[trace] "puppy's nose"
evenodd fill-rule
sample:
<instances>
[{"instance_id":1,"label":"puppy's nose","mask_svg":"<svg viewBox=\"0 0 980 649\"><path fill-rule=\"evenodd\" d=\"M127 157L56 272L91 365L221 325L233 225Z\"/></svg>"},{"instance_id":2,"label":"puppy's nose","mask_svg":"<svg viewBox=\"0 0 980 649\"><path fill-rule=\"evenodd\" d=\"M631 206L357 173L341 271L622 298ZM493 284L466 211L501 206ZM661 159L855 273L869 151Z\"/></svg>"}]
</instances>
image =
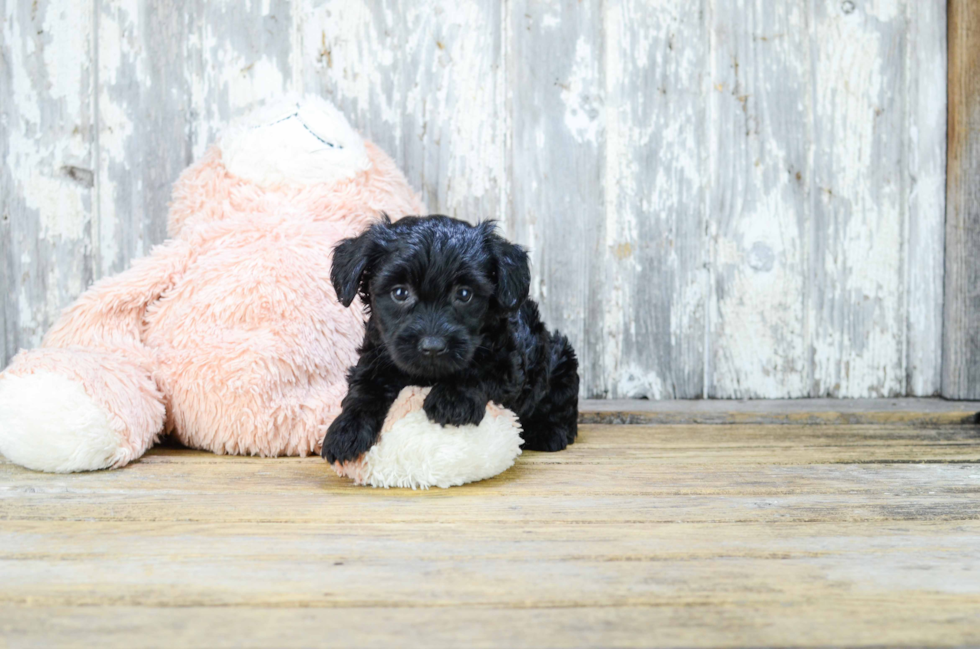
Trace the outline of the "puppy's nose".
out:
<instances>
[{"instance_id":1,"label":"puppy's nose","mask_svg":"<svg viewBox=\"0 0 980 649\"><path fill-rule=\"evenodd\" d=\"M426 336L421 339L418 345L419 351L428 356L433 356L441 354L445 352L447 348L447 343L445 338L432 336Z\"/></svg>"}]
</instances>

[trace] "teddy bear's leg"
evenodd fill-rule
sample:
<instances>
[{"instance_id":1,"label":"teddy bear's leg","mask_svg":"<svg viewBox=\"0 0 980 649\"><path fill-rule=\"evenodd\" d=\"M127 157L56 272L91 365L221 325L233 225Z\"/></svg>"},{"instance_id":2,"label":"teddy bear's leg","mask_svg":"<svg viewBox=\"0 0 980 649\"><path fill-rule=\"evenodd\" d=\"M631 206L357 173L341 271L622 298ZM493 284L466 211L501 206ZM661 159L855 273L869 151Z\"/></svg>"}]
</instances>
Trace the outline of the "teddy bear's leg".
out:
<instances>
[{"instance_id":1,"label":"teddy bear's leg","mask_svg":"<svg viewBox=\"0 0 980 649\"><path fill-rule=\"evenodd\" d=\"M142 455L159 437L163 429L165 410L162 396L148 372L123 354L75 346L61 348L43 348L19 353L0 377L0 453L13 462L31 469L50 472L73 472L119 467Z\"/></svg>"},{"instance_id":2,"label":"teddy bear's leg","mask_svg":"<svg viewBox=\"0 0 980 649\"><path fill-rule=\"evenodd\" d=\"M52 472L73 472L122 466L143 454L162 433L165 413L164 400L152 375L155 365L154 353L142 344L141 331L146 309L168 289L183 270L192 251L187 241L173 240L153 249L150 255L136 260L128 271L98 281L67 308L46 336L41 348L19 353L0 377L0 452L8 459L29 468Z\"/></svg>"}]
</instances>

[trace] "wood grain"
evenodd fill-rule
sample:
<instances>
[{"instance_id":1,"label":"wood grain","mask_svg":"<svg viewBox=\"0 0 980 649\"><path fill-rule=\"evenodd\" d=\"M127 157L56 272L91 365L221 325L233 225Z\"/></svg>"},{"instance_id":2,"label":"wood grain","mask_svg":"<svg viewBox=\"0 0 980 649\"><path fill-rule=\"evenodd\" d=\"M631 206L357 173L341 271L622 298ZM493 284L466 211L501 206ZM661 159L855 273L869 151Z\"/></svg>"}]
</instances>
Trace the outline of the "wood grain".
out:
<instances>
[{"instance_id":1,"label":"wood grain","mask_svg":"<svg viewBox=\"0 0 980 649\"><path fill-rule=\"evenodd\" d=\"M514 468L492 480L447 490L418 491L361 489L335 476L321 460L225 457L173 448L158 449L123 470L62 476L34 473L0 462L0 644L31 645L176 646L307 646L325 641L342 646L401 644L433 646L775 646L968 645L980 641L980 430L975 426L725 426L583 426L580 442L559 454L525 453Z\"/></svg>"},{"instance_id":2,"label":"wood grain","mask_svg":"<svg viewBox=\"0 0 980 649\"><path fill-rule=\"evenodd\" d=\"M709 123L715 145L710 153L711 312L707 354L709 364L707 394L712 397L797 397L809 394L809 342L806 324L808 222L811 218L808 185L812 177L810 149L812 87L810 42L805 2L765 3L750 1L717 3L711 16L713 67Z\"/></svg>"},{"instance_id":3,"label":"wood grain","mask_svg":"<svg viewBox=\"0 0 980 649\"><path fill-rule=\"evenodd\" d=\"M394 157L414 187L418 188L430 210L474 222L504 216L506 118L504 103L501 6L490 0L432 1L419 3L346 1L305 2L297 19L301 49L298 54L304 88L332 99L361 131Z\"/></svg>"},{"instance_id":4,"label":"wood grain","mask_svg":"<svg viewBox=\"0 0 980 649\"><path fill-rule=\"evenodd\" d=\"M950 401L939 399L902 398L898 399L806 399L784 400L687 400L665 401L635 400L579 400L579 422L594 424L775 424L782 423L816 425L825 424L900 424L918 426L939 426L968 423L980 423L980 402Z\"/></svg>"},{"instance_id":5,"label":"wood grain","mask_svg":"<svg viewBox=\"0 0 980 649\"><path fill-rule=\"evenodd\" d=\"M922 396L938 395L941 391L943 342L943 302L944 280L946 193L946 120L947 4L944 0L907 3L907 26L906 67L908 136L907 167L908 212L906 242L907 274L905 296L907 302L908 326L906 358L907 394Z\"/></svg>"},{"instance_id":6,"label":"wood grain","mask_svg":"<svg viewBox=\"0 0 980 649\"><path fill-rule=\"evenodd\" d=\"M841 637L844 628L853 646L952 646L978 643L975 603L957 598L932 595L910 601L899 598L869 600L861 607L844 600L799 597L777 608L758 607L749 602L730 606L726 610L707 612L700 602L683 600L652 607L554 608L517 609L503 608L316 608L100 607L77 609L61 607L2 607L0 612L12 646L30 646L42 624L47 630L45 637L58 647L85 646L91 629L97 633L102 647L306 647L321 643L339 647L390 647L395 646L466 647L633 647L670 646L675 647L830 646ZM725 634L705 633L706 623L724 624ZM893 624L896 619L916 620L918 624Z\"/></svg>"},{"instance_id":7,"label":"wood grain","mask_svg":"<svg viewBox=\"0 0 980 649\"><path fill-rule=\"evenodd\" d=\"M2 35L0 39L0 254L2 258L0 297L3 340L0 350L0 367L21 348L36 347L61 309L93 280L92 232L93 222L95 143L93 108L93 16L88 5L40 0L32 2L8 0L2 6Z\"/></svg>"},{"instance_id":8,"label":"wood grain","mask_svg":"<svg viewBox=\"0 0 980 649\"><path fill-rule=\"evenodd\" d=\"M99 276L117 273L129 267L131 260L147 253L151 246L166 238L167 209L172 183L191 160L189 133L188 78L186 74L189 9L182 3L162 3L142 1L99 0L96 5L98 24L98 79L99 168L96 177L99 230L95 239Z\"/></svg>"},{"instance_id":9,"label":"wood grain","mask_svg":"<svg viewBox=\"0 0 980 649\"><path fill-rule=\"evenodd\" d=\"M953 0L949 4L948 141L944 327L942 393L949 398L980 398L980 255L980 168L980 6L966 0Z\"/></svg>"},{"instance_id":10,"label":"wood grain","mask_svg":"<svg viewBox=\"0 0 980 649\"><path fill-rule=\"evenodd\" d=\"M824 0L815 3L813 37L818 44L814 57L814 168L810 183L813 212L810 244L811 288L809 292L812 377L810 396L897 396L905 393L904 324L907 314L904 300L903 225L907 216L903 170L904 106L902 79L906 38L903 4L890 0L853 3Z\"/></svg>"},{"instance_id":11,"label":"wood grain","mask_svg":"<svg viewBox=\"0 0 980 649\"><path fill-rule=\"evenodd\" d=\"M585 391L593 396L661 399L703 397L704 393L704 355L710 249L705 245L705 217L707 210L704 161L708 153L705 126L707 113L702 90L711 45L703 19L706 4L672 0L664 2L625 2L605 4L605 145L604 212L594 252L601 263L591 281L593 297L585 330L602 333L589 341L593 371ZM553 216L552 229L563 230L565 216Z\"/></svg>"},{"instance_id":12,"label":"wood grain","mask_svg":"<svg viewBox=\"0 0 980 649\"><path fill-rule=\"evenodd\" d=\"M578 354L582 386L586 393L594 393L601 380L596 358L603 332L597 324L603 319L606 299L598 266L603 245L602 223L604 206L603 155L605 150L602 15L602 4L589 0L578 3L549 3L516 1L509 5L507 20L508 77L512 104L511 199L515 239L528 247L534 272L530 294L538 301L549 328L558 329L572 340Z\"/></svg>"}]
</instances>

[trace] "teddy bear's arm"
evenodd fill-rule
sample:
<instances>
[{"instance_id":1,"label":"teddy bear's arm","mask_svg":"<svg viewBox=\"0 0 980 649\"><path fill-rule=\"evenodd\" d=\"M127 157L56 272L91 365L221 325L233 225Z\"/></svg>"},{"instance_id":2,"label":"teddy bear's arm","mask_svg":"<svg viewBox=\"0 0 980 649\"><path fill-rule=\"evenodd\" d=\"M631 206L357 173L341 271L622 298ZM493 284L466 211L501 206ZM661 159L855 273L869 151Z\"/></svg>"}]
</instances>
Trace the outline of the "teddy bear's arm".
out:
<instances>
[{"instance_id":1,"label":"teddy bear's arm","mask_svg":"<svg viewBox=\"0 0 980 649\"><path fill-rule=\"evenodd\" d=\"M155 247L148 256L135 260L128 270L98 281L80 296L77 301L64 310L58 320L45 337L43 347L64 347L78 345L96 349L137 351L140 346L140 330L146 309L170 288L184 272L192 255L189 243L178 238Z\"/></svg>"}]
</instances>

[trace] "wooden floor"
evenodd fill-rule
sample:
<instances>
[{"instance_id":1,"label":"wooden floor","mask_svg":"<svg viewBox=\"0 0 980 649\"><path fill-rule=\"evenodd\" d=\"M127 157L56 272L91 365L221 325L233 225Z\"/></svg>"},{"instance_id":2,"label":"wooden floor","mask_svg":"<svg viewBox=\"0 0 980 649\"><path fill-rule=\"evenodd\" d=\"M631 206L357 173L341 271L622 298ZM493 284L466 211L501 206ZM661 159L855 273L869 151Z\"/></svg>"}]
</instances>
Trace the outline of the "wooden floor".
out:
<instances>
[{"instance_id":1,"label":"wooden floor","mask_svg":"<svg viewBox=\"0 0 980 649\"><path fill-rule=\"evenodd\" d=\"M514 468L496 479L460 488L415 492L351 487L317 459L271 460L225 457L174 449L159 450L123 470L71 476L42 475L0 463L0 647L54 646L269 647L329 646L532 647L920 645L980 645L980 428L971 424L925 425L885 424L585 425L577 445L562 454L525 453Z\"/></svg>"}]
</instances>

